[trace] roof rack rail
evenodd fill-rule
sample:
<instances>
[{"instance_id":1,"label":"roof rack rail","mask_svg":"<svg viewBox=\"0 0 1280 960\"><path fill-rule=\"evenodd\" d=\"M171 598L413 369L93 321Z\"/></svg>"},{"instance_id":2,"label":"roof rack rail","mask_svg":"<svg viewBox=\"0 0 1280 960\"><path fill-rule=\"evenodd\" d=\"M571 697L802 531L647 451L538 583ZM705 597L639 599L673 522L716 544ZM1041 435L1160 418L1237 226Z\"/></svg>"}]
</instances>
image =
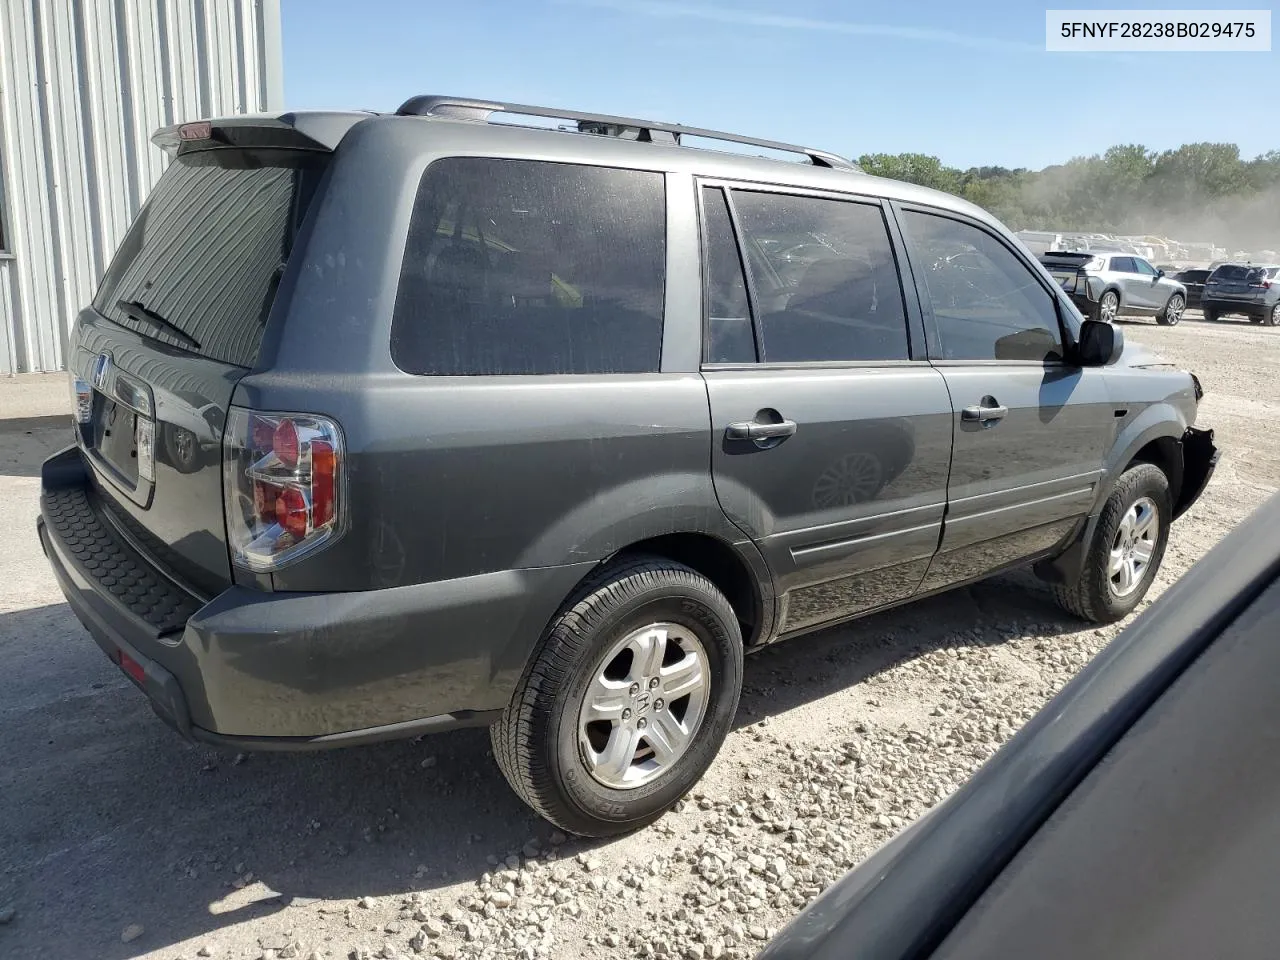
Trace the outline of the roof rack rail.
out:
<instances>
[{"instance_id":1,"label":"roof rack rail","mask_svg":"<svg viewBox=\"0 0 1280 960\"><path fill-rule=\"evenodd\" d=\"M396 111L397 115L414 116L435 116L486 121L496 112L576 121L580 133L610 135L647 142L679 143L681 136L718 140L804 155L816 166L861 172L861 168L850 160L829 152L787 143L747 137L719 131L640 119L559 109L550 107L437 95L419 95L406 100Z\"/></svg>"}]
</instances>

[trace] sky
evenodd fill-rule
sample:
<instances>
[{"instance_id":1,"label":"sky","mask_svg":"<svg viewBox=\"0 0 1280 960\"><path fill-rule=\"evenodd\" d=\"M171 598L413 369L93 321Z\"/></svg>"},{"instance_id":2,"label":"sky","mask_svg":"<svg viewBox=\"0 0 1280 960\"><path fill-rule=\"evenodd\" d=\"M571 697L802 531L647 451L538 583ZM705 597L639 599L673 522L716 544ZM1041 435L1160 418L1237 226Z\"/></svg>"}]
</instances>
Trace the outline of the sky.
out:
<instances>
[{"instance_id":1,"label":"sky","mask_svg":"<svg viewBox=\"0 0 1280 960\"><path fill-rule=\"evenodd\" d=\"M339 107L392 111L413 93L435 93L530 103L689 124L798 143L854 157L867 153L926 152L956 167L991 165L1037 169L1122 143L1140 143L1157 151L1196 141L1237 142L1246 158L1280 147L1275 105L1280 88L1280 53L1046 53L1044 5L1006 0L842 3L822 0L477 0L468 3L402 0L282 0L285 101L289 108ZM1166 4L1124 0L1128 8L1162 8ZM1065 0L1049 0L1055 10L1072 6Z\"/></svg>"}]
</instances>

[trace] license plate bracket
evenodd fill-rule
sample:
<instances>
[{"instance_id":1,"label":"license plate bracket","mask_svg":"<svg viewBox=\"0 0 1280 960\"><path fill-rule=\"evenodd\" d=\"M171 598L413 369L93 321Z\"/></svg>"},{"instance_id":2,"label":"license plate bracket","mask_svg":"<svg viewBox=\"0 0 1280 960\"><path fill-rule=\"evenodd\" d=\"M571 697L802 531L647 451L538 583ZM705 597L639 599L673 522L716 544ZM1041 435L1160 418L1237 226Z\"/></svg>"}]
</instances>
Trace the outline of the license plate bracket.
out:
<instances>
[{"instance_id":1,"label":"license plate bracket","mask_svg":"<svg viewBox=\"0 0 1280 960\"><path fill-rule=\"evenodd\" d=\"M138 414L126 406L99 393L95 397L93 424L93 435L94 447L100 458L125 481L132 486L137 487L139 478L136 436Z\"/></svg>"}]
</instances>

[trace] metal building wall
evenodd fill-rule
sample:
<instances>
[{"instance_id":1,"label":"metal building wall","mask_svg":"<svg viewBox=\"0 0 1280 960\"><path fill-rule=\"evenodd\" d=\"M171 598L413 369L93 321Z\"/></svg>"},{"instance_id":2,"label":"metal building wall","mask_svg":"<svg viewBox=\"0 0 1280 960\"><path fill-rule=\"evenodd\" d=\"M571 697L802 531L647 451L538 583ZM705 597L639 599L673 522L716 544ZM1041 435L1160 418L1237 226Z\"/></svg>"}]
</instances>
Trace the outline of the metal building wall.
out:
<instances>
[{"instance_id":1,"label":"metal building wall","mask_svg":"<svg viewBox=\"0 0 1280 960\"><path fill-rule=\"evenodd\" d=\"M5 249L0 255L0 374L61 369L66 332L77 310L88 301L123 232L163 170L166 157L148 140L157 127L207 116L283 109L279 0L0 0L0 194L3 198Z\"/></svg>"}]
</instances>

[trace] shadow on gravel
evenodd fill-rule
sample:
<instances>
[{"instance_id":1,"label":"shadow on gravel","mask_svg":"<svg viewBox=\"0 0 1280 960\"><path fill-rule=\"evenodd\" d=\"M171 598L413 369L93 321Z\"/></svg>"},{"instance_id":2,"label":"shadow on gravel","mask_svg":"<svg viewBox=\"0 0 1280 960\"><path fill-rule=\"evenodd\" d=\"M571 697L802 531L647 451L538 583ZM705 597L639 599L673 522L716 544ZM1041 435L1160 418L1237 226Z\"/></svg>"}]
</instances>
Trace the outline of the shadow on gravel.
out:
<instances>
[{"instance_id":1,"label":"shadow on gravel","mask_svg":"<svg viewBox=\"0 0 1280 960\"><path fill-rule=\"evenodd\" d=\"M0 655L9 666L0 718L7 761L0 765L0 852L0 907L12 903L18 917L0 930L0 956L90 956L118 960L201 936L267 912L287 911L292 898L342 899L403 894L475 878L534 837L546 842L551 830L515 797L493 763L485 730L463 730L422 740L311 754L258 754L238 757L187 744L155 718L141 694L99 651L63 604L0 614ZM844 688L968 633L967 642L1003 642L996 625L1055 634L1072 628L1033 579L1016 574L772 647L748 659L740 726ZM120 932L135 922L146 928L142 938L124 945ZM566 856L587 846L576 842L565 847Z\"/></svg>"}]
</instances>

